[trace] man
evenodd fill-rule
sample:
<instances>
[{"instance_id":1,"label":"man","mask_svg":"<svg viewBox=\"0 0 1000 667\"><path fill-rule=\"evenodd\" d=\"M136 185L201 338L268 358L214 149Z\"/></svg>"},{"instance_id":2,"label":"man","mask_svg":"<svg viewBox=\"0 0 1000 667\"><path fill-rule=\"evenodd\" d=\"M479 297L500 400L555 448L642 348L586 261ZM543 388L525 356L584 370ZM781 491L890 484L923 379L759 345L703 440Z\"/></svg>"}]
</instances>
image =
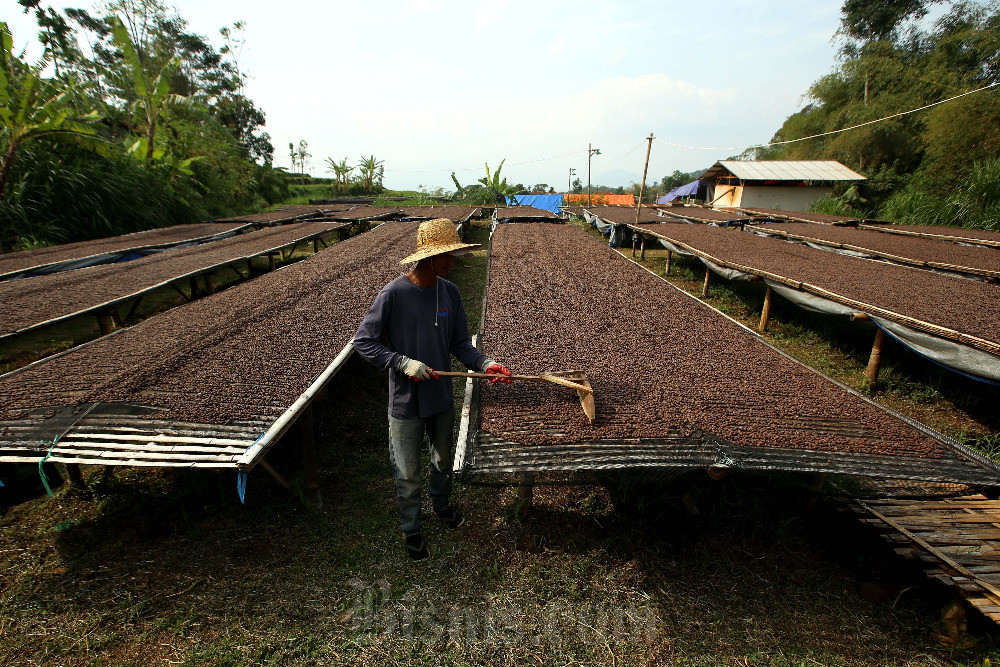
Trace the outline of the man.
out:
<instances>
[{"instance_id":1,"label":"man","mask_svg":"<svg viewBox=\"0 0 1000 667\"><path fill-rule=\"evenodd\" d=\"M468 255L479 245L462 243L452 221L442 218L421 223L417 235L417 252L402 260L401 265L416 262L415 266L383 288L357 331L353 344L360 355L375 366L389 370L389 449L406 549L411 559L422 560L430 555L421 531L420 454L425 432L430 443L430 475L429 488L434 514L450 529L456 529L465 521L462 513L450 503L452 462L451 453L454 406L451 378L439 378L434 369L450 370L450 355L457 357L466 367L499 376L491 381L508 381L509 370L472 347L465 313L458 287L444 278L457 256Z\"/></svg>"}]
</instances>

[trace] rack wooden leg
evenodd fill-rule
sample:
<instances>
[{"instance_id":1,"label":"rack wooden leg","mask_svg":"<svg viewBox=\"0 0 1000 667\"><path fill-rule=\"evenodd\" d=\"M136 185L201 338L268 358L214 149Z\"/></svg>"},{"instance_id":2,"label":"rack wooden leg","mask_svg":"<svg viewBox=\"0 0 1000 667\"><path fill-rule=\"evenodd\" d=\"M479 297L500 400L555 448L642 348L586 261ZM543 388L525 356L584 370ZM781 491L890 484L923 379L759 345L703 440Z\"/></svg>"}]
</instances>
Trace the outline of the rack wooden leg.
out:
<instances>
[{"instance_id":1,"label":"rack wooden leg","mask_svg":"<svg viewBox=\"0 0 1000 667\"><path fill-rule=\"evenodd\" d=\"M318 469L315 446L313 411L311 407L305 410L299 421L300 435L302 445L304 472L306 487L306 497L309 503L316 509L321 509L323 504L319 487L319 480Z\"/></svg>"},{"instance_id":2,"label":"rack wooden leg","mask_svg":"<svg viewBox=\"0 0 1000 667\"><path fill-rule=\"evenodd\" d=\"M768 286L765 297L760 320L759 327L759 332L764 333L768 325L773 295L773 290L771 286Z\"/></svg>"},{"instance_id":3,"label":"rack wooden leg","mask_svg":"<svg viewBox=\"0 0 1000 667\"><path fill-rule=\"evenodd\" d=\"M690 492L684 492L681 497L682 503L690 516L700 516L700 511L693 497Z\"/></svg>"},{"instance_id":4,"label":"rack wooden leg","mask_svg":"<svg viewBox=\"0 0 1000 667\"><path fill-rule=\"evenodd\" d=\"M65 466L70 483L73 487L82 489L87 487L84 479L80 465L73 463L66 463Z\"/></svg>"},{"instance_id":5,"label":"rack wooden leg","mask_svg":"<svg viewBox=\"0 0 1000 667\"><path fill-rule=\"evenodd\" d=\"M99 328L102 335L107 335L111 333L115 330L114 320L110 311L105 311L98 314L97 317Z\"/></svg>"},{"instance_id":6,"label":"rack wooden leg","mask_svg":"<svg viewBox=\"0 0 1000 667\"><path fill-rule=\"evenodd\" d=\"M708 295L711 277L711 269L706 266L705 274L701 296L702 298L706 298Z\"/></svg>"},{"instance_id":7,"label":"rack wooden leg","mask_svg":"<svg viewBox=\"0 0 1000 667\"><path fill-rule=\"evenodd\" d=\"M641 250L640 255L640 259L644 261L645 259L646 241L646 237L643 235L641 238L641 244L640 246Z\"/></svg>"},{"instance_id":8,"label":"rack wooden leg","mask_svg":"<svg viewBox=\"0 0 1000 667\"><path fill-rule=\"evenodd\" d=\"M214 277L214 273L210 273L204 275L205 290L208 295L213 295L215 292Z\"/></svg>"},{"instance_id":9,"label":"rack wooden leg","mask_svg":"<svg viewBox=\"0 0 1000 667\"><path fill-rule=\"evenodd\" d=\"M261 458L259 461L259 465L267 472L283 487L290 490L293 488L290 482L280 473L265 459Z\"/></svg>"},{"instance_id":10,"label":"rack wooden leg","mask_svg":"<svg viewBox=\"0 0 1000 667\"><path fill-rule=\"evenodd\" d=\"M808 492L806 504L806 512L811 513L813 512L825 486L827 476L826 473L813 473L811 481L808 488Z\"/></svg>"},{"instance_id":11,"label":"rack wooden leg","mask_svg":"<svg viewBox=\"0 0 1000 667\"><path fill-rule=\"evenodd\" d=\"M883 329L879 328L876 333L868 365L866 369L865 374L869 384L869 390L874 392L877 382L881 364L882 350L885 340L885 333Z\"/></svg>"},{"instance_id":12,"label":"rack wooden leg","mask_svg":"<svg viewBox=\"0 0 1000 667\"><path fill-rule=\"evenodd\" d=\"M275 270L275 258L274 254L268 254L269 268L270 272Z\"/></svg>"},{"instance_id":13,"label":"rack wooden leg","mask_svg":"<svg viewBox=\"0 0 1000 667\"><path fill-rule=\"evenodd\" d=\"M668 250L666 260L664 275L667 276L669 275L671 271L672 255L672 251Z\"/></svg>"},{"instance_id":14,"label":"rack wooden leg","mask_svg":"<svg viewBox=\"0 0 1000 667\"><path fill-rule=\"evenodd\" d=\"M525 517L533 505L534 473L528 472L524 472L519 475L519 481L520 485L517 490L517 498L516 513L521 518Z\"/></svg>"}]
</instances>

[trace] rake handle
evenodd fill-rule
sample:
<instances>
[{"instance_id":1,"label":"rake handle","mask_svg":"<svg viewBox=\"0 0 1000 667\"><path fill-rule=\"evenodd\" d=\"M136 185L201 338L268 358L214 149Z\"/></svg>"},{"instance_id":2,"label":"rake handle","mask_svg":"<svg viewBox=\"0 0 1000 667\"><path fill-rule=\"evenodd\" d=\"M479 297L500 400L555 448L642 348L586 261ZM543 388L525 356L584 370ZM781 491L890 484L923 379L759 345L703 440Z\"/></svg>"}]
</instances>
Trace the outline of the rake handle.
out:
<instances>
[{"instance_id":1,"label":"rake handle","mask_svg":"<svg viewBox=\"0 0 1000 667\"><path fill-rule=\"evenodd\" d=\"M461 377L482 378L489 378L504 377L512 379L542 381L546 381L545 377L533 375L512 375L492 374L482 373L460 372L447 372L434 370L434 374L441 376Z\"/></svg>"},{"instance_id":2,"label":"rake handle","mask_svg":"<svg viewBox=\"0 0 1000 667\"><path fill-rule=\"evenodd\" d=\"M568 380L562 377L554 375L547 376L543 375L510 375L479 373L447 372L441 371L434 371L434 373L440 376L480 378L487 378L494 379L500 377L510 378L509 379L550 382L568 387L587 393L592 393L593 389Z\"/></svg>"}]
</instances>

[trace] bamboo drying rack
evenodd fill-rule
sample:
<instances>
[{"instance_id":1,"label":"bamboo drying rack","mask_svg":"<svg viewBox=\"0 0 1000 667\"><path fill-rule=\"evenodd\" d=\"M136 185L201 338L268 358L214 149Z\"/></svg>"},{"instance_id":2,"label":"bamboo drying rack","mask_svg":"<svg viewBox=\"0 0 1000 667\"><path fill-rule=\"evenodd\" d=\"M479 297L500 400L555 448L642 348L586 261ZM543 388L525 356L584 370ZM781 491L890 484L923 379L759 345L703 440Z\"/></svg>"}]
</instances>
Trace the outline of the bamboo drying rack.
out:
<instances>
[{"instance_id":1,"label":"bamboo drying rack","mask_svg":"<svg viewBox=\"0 0 1000 667\"><path fill-rule=\"evenodd\" d=\"M794 289L825 298L871 316L880 317L928 334L963 344L985 352L1000 356L1000 343L960 332L861 301L847 297L812 284L794 280L775 273L725 260L715 257L684 242L670 238L669 234L656 232L646 228L629 225L637 233L661 238L711 263L786 285Z\"/></svg>"},{"instance_id":2,"label":"bamboo drying rack","mask_svg":"<svg viewBox=\"0 0 1000 667\"><path fill-rule=\"evenodd\" d=\"M132 246L116 250L35 265L26 267L0 274L0 281L6 281L21 276L31 274L52 273L65 270L59 267L65 267L82 262L87 262L87 266L97 265L110 262L124 253L141 253L155 250L166 249L181 245L199 244L220 238L226 238L246 232L249 228L254 227L256 223L247 223L223 232L166 243Z\"/></svg>"},{"instance_id":3,"label":"bamboo drying rack","mask_svg":"<svg viewBox=\"0 0 1000 667\"><path fill-rule=\"evenodd\" d=\"M148 286L127 295L27 326L5 334L0 334L0 341L17 336L76 317L108 311L130 301L135 300L132 312L138 305L138 301L148 294L163 287L172 286L180 291L174 283L187 279L191 281L200 276L208 275L221 269L228 268L237 273L241 279L247 278L236 265L241 262L248 262L254 258L266 256L271 257L273 269L273 256L291 249L292 253L299 243L316 242L326 244L321 237L340 231L355 224L353 221L339 224L331 224L328 228L252 254L236 257L169 278L154 285ZM101 323L102 333L109 333L108 326ZM191 299L181 291L181 295L187 300Z\"/></svg>"},{"instance_id":4,"label":"bamboo drying rack","mask_svg":"<svg viewBox=\"0 0 1000 667\"><path fill-rule=\"evenodd\" d=\"M454 462L457 476L468 481L514 475L512 484L529 488L540 481L539 475L557 473L577 473L588 470L647 470L670 471L733 467L749 470L785 470L820 474L835 473L858 475L880 474L898 479L980 484L1000 488L1000 466L987 457L924 425L876 402L841 382L803 364L799 360L768 342L756 332L724 313L716 312L781 356L940 443L949 454L943 460L872 454L740 446L706 432L666 433L660 438L606 439L537 446L527 446L504 440L480 429L480 386L470 377L465 387ZM622 259L656 278L666 286L706 307L697 297L677 288L649 269L623 255ZM830 425L821 423L820 428L829 433ZM479 347L479 335L473 338L474 346ZM530 491L524 495L530 503ZM483 298L484 316L487 299Z\"/></svg>"},{"instance_id":5,"label":"bamboo drying rack","mask_svg":"<svg viewBox=\"0 0 1000 667\"><path fill-rule=\"evenodd\" d=\"M889 253L868 247L836 242L761 226L754 225L750 228L756 233L835 248L847 250L886 260L895 263L922 268L930 268L955 273L982 277L993 280L1000 279L1000 270L985 269L934 261L928 261Z\"/></svg>"}]
</instances>

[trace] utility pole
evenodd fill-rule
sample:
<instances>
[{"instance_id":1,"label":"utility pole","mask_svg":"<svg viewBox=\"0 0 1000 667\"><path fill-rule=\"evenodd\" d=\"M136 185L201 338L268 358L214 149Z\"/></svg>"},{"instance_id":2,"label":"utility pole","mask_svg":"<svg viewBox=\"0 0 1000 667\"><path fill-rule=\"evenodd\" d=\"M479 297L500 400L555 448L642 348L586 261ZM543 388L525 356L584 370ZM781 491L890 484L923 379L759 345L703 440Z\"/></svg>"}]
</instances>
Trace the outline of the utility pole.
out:
<instances>
[{"instance_id":1,"label":"utility pole","mask_svg":"<svg viewBox=\"0 0 1000 667\"><path fill-rule=\"evenodd\" d=\"M640 189L636 210L635 224L639 223L641 209L645 183L648 169L648 165L651 149L651 145L654 138L653 133L650 134L647 140L648 142L647 152Z\"/></svg>"},{"instance_id":2,"label":"utility pole","mask_svg":"<svg viewBox=\"0 0 1000 667\"><path fill-rule=\"evenodd\" d=\"M588 143L588 196L587 205L590 206L591 204L591 156L596 155L602 154L601 153L600 149L592 148L592 144Z\"/></svg>"},{"instance_id":3,"label":"utility pole","mask_svg":"<svg viewBox=\"0 0 1000 667\"><path fill-rule=\"evenodd\" d=\"M576 170L573 168L569 168L568 182L567 193L570 193L572 189L572 176L576 174Z\"/></svg>"}]
</instances>

